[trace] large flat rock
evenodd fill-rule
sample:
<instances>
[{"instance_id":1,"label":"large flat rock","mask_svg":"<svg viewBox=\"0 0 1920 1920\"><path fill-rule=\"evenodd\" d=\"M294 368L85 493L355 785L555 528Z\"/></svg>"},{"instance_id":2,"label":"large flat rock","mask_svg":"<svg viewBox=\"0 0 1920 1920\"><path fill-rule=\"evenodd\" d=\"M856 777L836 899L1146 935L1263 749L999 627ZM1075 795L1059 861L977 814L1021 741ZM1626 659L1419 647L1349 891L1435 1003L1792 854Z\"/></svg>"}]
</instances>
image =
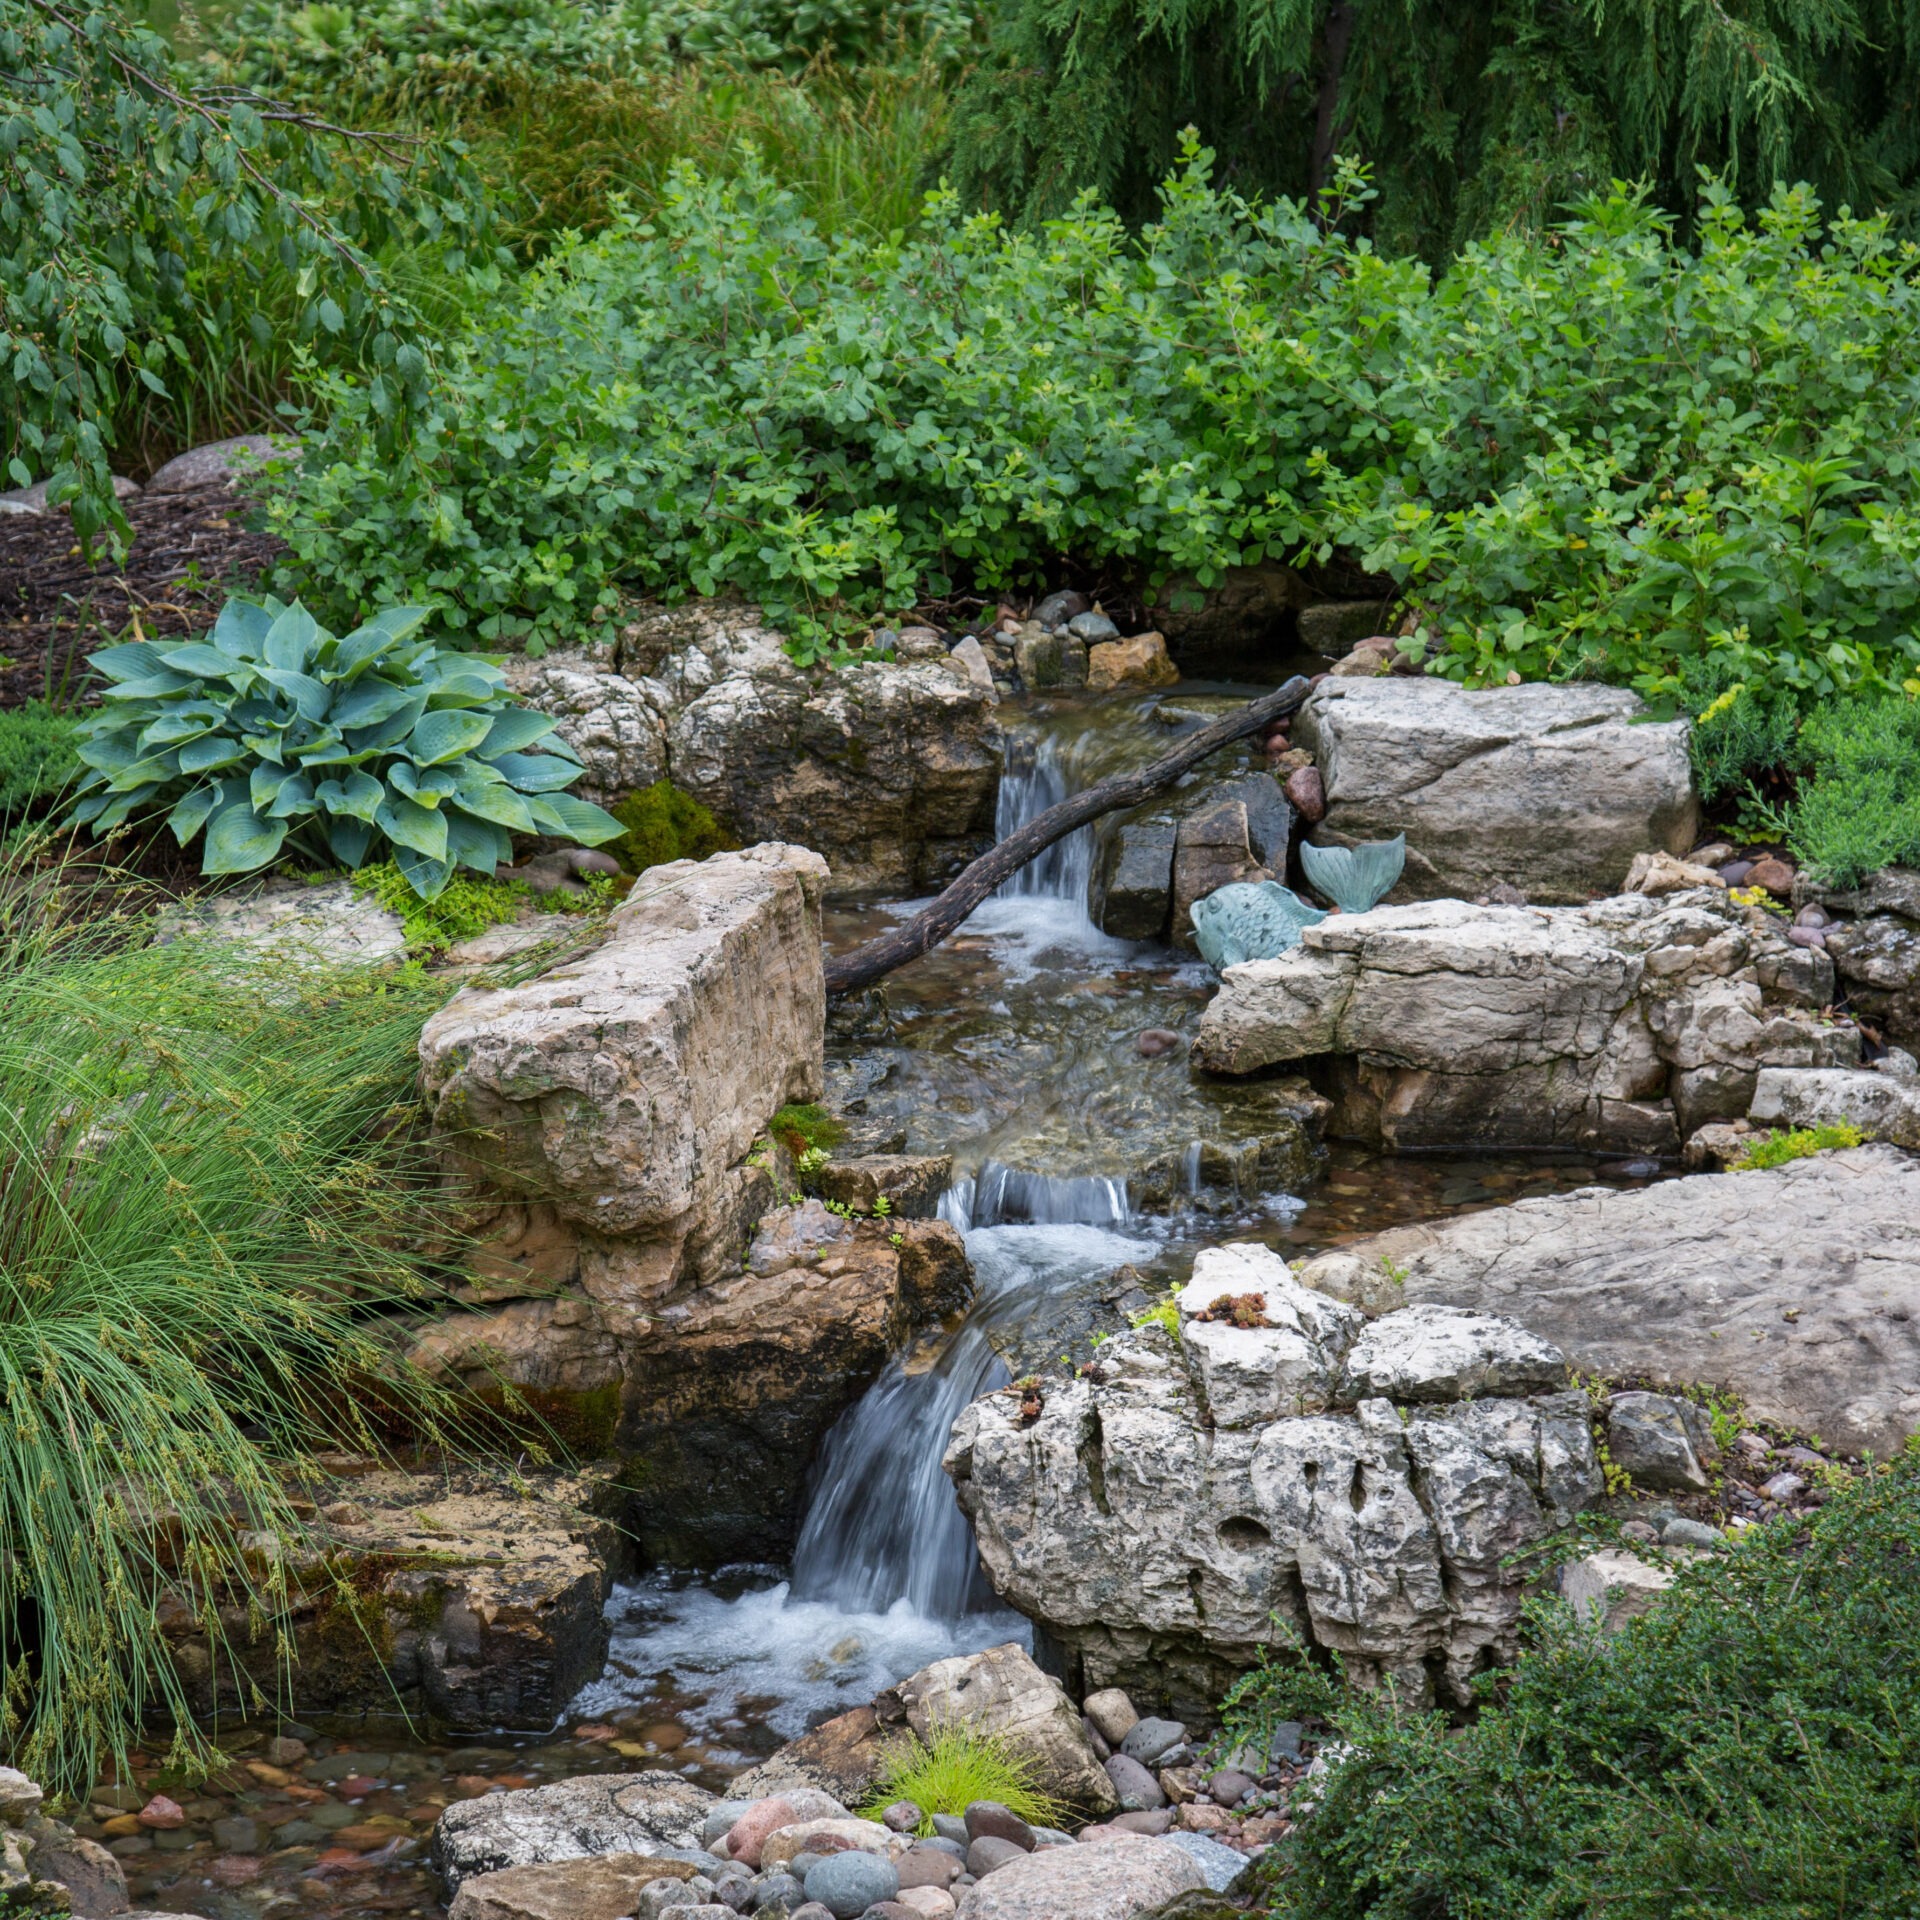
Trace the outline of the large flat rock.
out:
<instances>
[{"instance_id":1,"label":"large flat rock","mask_svg":"<svg viewBox=\"0 0 1920 1920\"><path fill-rule=\"evenodd\" d=\"M1920 1160L1891 1146L1869 1146L1802 1159L1775 1170L1691 1176L1639 1190L1587 1189L1379 1235L1316 1258L1300 1277L1345 1298L1356 1298L1388 1262L1405 1274L1403 1297L1507 1314L1562 1346L1573 1365L1610 1376L1731 1388L1761 1418L1818 1435L1827 1445L1889 1457L1920 1425Z\"/></svg>"},{"instance_id":2,"label":"large flat rock","mask_svg":"<svg viewBox=\"0 0 1920 1920\"><path fill-rule=\"evenodd\" d=\"M698 1867L712 1860L700 1848L701 1828L717 1797L675 1775L656 1772L579 1776L545 1786L486 1796L450 1805L435 1825L433 1860L453 1894L471 1877L540 1864L593 1857L643 1855ZM672 1864L660 1868L662 1876L687 1877Z\"/></svg>"},{"instance_id":3,"label":"large flat rock","mask_svg":"<svg viewBox=\"0 0 1920 1920\"><path fill-rule=\"evenodd\" d=\"M1592 685L1530 685L1473 692L1431 677L1386 676L1372 679L1333 678L1314 690L1294 725L1293 740L1316 754L1328 810L1313 837L1324 845L1407 837L1407 861L1397 900L1478 895L1503 882L1542 902L1576 902L1620 888L1635 854L1653 848L1681 855L1693 844L1699 819L1688 754L1688 722L1646 722L1643 704L1631 691Z\"/></svg>"},{"instance_id":4,"label":"large flat rock","mask_svg":"<svg viewBox=\"0 0 1920 1920\"><path fill-rule=\"evenodd\" d=\"M1182 1893L1203 1889L1207 1883L1202 1869L1188 1853L1168 1839L1123 1834L1078 1845L1045 1848L1003 1865L963 1893L958 1908L959 1920L1074 1920L1138 1920Z\"/></svg>"},{"instance_id":5,"label":"large flat rock","mask_svg":"<svg viewBox=\"0 0 1920 1920\"><path fill-rule=\"evenodd\" d=\"M1847 1067L1858 1059L1857 1031L1824 1015L1834 978L1826 956L1791 946L1776 918L1703 889L1660 899L1630 893L1575 908L1481 906L1450 899L1334 916L1305 930L1297 947L1275 958L1230 967L1194 1038L1194 1063L1215 1073L1252 1074L1277 1065L1308 1065L1336 1103L1328 1131L1399 1148L1553 1146L1670 1154L1702 1124L1745 1117L1762 1069Z\"/></svg>"}]
</instances>

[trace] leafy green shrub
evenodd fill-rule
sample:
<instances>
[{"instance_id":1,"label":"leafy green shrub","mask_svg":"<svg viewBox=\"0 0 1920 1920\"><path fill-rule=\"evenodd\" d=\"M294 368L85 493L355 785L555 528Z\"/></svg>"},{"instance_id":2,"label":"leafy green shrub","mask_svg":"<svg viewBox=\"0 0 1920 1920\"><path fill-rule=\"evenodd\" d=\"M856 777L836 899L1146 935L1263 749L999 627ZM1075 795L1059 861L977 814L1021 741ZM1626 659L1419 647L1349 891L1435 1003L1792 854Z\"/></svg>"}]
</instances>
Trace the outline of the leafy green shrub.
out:
<instances>
[{"instance_id":1,"label":"leafy green shrub","mask_svg":"<svg viewBox=\"0 0 1920 1920\"><path fill-rule=\"evenodd\" d=\"M19 708L0 711L0 820L19 819L58 795L81 770L74 743L77 718L37 700Z\"/></svg>"},{"instance_id":2,"label":"leafy green shrub","mask_svg":"<svg viewBox=\"0 0 1920 1920\"><path fill-rule=\"evenodd\" d=\"M365 363L389 447L427 386L427 336L413 307L383 275L380 257L391 247L430 245L456 273L486 270L488 209L456 155L436 145L347 133L329 117L276 108L231 88L198 86L176 74L169 48L118 0L0 0L0 464L17 484L50 477L52 498L73 500L73 527L83 541L126 522L110 488L109 454L123 419L169 394L167 382L257 345L268 325L253 296L264 282L291 296L279 321L321 358ZM254 397L266 418L226 424L271 424L276 392Z\"/></svg>"},{"instance_id":3,"label":"leafy green shrub","mask_svg":"<svg viewBox=\"0 0 1920 1920\"><path fill-rule=\"evenodd\" d=\"M1857 1127L1848 1122L1803 1129L1775 1130L1763 1136L1744 1154L1732 1164L1736 1170L1768 1169L1824 1151L1857 1147L1868 1137Z\"/></svg>"},{"instance_id":4,"label":"leafy green shrub","mask_svg":"<svg viewBox=\"0 0 1920 1920\"><path fill-rule=\"evenodd\" d=\"M1753 687L1808 698L1899 680L1920 660L1920 512L1907 478L1917 439L1905 398L1920 366L1920 287L1881 223L1840 217L1823 229L1809 195L1787 192L1750 225L1719 188L1706 195L1698 253L1678 248L1661 216L1626 191L1583 204L1546 242L1505 234L1469 250L1436 280L1416 261L1385 259L1291 202L1255 204L1214 188L1198 151L1167 184L1162 219L1139 236L1089 202L1038 235L968 215L944 192L904 240L828 239L764 178L717 183L682 170L658 211L556 252L515 301L448 344L437 406L399 466L374 451L375 413L357 381L329 380L327 446L273 513L293 552L288 578L329 604L437 597L450 630L534 647L612 624L623 592L742 591L825 652L830 631L966 582L992 589L1043 578L1065 554L1161 582L1344 549L1401 584L1434 667L1469 682L1600 676L1677 703L1686 667L1713 654Z\"/></svg>"},{"instance_id":5,"label":"leafy green shrub","mask_svg":"<svg viewBox=\"0 0 1920 1920\"><path fill-rule=\"evenodd\" d=\"M682 859L704 859L713 853L734 848L739 843L721 829L708 808L664 779L646 789L635 792L614 807L613 816L625 831L610 847L625 869L637 875L652 866Z\"/></svg>"},{"instance_id":6,"label":"leafy green shrub","mask_svg":"<svg viewBox=\"0 0 1920 1920\"><path fill-rule=\"evenodd\" d=\"M83 723L80 757L89 769L72 818L101 835L146 812L168 807L167 824L184 847L204 828L202 872L216 874L255 871L291 848L355 869L386 846L410 887L426 900L439 895L458 866L489 876L512 857L511 833L555 835L595 843L621 831L606 812L563 791L582 769L547 717L508 703L500 668L474 655L447 655L414 634L427 616L421 608L388 609L340 639L320 627L302 606L229 600L208 637L182 644L140 641L89 656L109 682L100 711Z\"/></svg>"},{"instance_id":7,"label":"leafy green shrub","mask_svg":"<svg viewBox=\"0 0 1920 1920\"><path fill-rule=\"evenodd\" d=\"M289 1566L309 1558L285 1475L319 1449L378 1450L368 1421L400 1409L431 1425L443 1404L437 1389L396 1365L380 1318L423 1297L427 1281L401 1249L450 1234L430 1169L404 1158L418 1031L446 989L420 976L277 969L269 988L226 945L195 937L141 945L112 914L64 927L55 916L70 890L0 873L0 1401L7 1409L7 1443L0 1451L0 1657L6 1676L0 1752L58 1792L77 1795L153 1716L173 1720L183 1754L206 1753L160 1624L178 1611L204 1619L222 1686L231 1687L230 1624L253 1604L270 1648L290 1623ZM289 1540L288 1554L263 1560L254 1546L261 1530Z\"/></svg>"},{"instance_id":8,"label":"leafy green shrub","mask_svg":"<svg viewBox=\"0 0 1920 1920\"><path fill-rule=\"evenodd\" d=\"M865 1815L873 1819L897 1800L909 1800L927 1815L918 1831L933 1834L932 1814L961 1815L973 1801L995 1800L1035 1827L1058 1827L1066 1810L1040 1787L1032 1759L1005 1741L958 1725L936 1724L925 1739L913 1734L886 1749Z\"/></svg>"},{"instance_id":9,"label":"leafy green shrub","mask_svg":"<svg viewBox=\"0 0 1920 1920\"><path fill-rule=\"evenodd\" d=\"M1686 1566L1656 1607L1609 1643L1580 1628L1557 1602L1532 1614L1538 1644L1508 1673L1483 1678L1479 1713L1465 1726L1329 1687L1318 1671L1277 1663L1243 1683L1228 1705L1229 1736L1254 1737L1287 1707L1328 1713L1355 1751L1326 1778L1317 1809L1267 1855L1273 1915L1315 1920L1664 1920L1864 1920L1920 1913L1920 1660L1920 1452L1910 1449L1893 1467L1856 1483L1807 1519L1785 1517L1745 1533L1732 1553Z\"/></svg>"},{"instance_id":10,"label":"leafy green shrub","mask_svg":"<svg viewBox=\"0 0 1920 1920\"><path fill-rule=\"evenodd\" d=\"M510 68L546 75L591 72L610 77L660 76L681 60L800 71L827 50L848 66L932 47L957 55L972 38L973 14L962 0L728 0L620 0L614 5L561 0L316 0L289 11L270 0L245 0L225 24L210 64L222 77L269 89L307 94L361 94L419 80L439 94L473 92Z\"/></svg>"},{"instance_id":11,"label":"leafy green shrub","mask_svg":"<svg viewBox=\"0 0 1920 1920\"><path fill-rule=\"evenodd\" d=\"M1831 884L1852 885L1885 865L1920 865L1920 696L1838 701L1812 711L1802 729L1799 753L1808 770L1793 806L1790 833L1792 846L1810 872Z\"/></svg>"}]
</instances>

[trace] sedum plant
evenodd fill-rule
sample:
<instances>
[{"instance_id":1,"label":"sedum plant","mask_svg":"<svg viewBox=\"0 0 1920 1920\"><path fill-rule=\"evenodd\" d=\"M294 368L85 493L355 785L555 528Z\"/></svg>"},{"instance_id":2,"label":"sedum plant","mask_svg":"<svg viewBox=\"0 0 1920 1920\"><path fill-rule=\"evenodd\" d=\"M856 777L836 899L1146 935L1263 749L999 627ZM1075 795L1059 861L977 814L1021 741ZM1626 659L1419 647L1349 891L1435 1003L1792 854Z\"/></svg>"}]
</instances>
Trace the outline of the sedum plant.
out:
<instances>
[{"instance_id":1,"label":"sedum plant","mask_svg":"<svg viewBox=\"0 0 1920 1920\"><path fill-rule=\"evenodd\" d=\"M546 716L510 703L500 667L485 657L447 652L414 635L428 615L424 608L389 609L342 637L324 630L300 604L229 600L208 636L176 644L142 640L105 649L90 660L108 682L100 710L83 724L79 756L87 770L70 820L102 835L159 808L182 847L202 833L204 874L253 872L290 851L351 869L390 857L416 894L433 900L459 866L489 875L512 858L511 834L537 834L596 844L623 831L611 814L564 791L582 767Z\"/></svg>"},{"instance_id":2,"label":"sedum plant","mask_svg":"<svg viewBox=\"0 0 1920 1920\"><path fill-rule=\"evenodd\" d=\"M1403 833L1385 842L1361 843L1351 847L1320 846L1304 841L1299 848L1303 871L1310 885L1345 913L1367 912L1395 886L1403 870L1405 859L1405 837Z\"/></svg>"}]
</instances>

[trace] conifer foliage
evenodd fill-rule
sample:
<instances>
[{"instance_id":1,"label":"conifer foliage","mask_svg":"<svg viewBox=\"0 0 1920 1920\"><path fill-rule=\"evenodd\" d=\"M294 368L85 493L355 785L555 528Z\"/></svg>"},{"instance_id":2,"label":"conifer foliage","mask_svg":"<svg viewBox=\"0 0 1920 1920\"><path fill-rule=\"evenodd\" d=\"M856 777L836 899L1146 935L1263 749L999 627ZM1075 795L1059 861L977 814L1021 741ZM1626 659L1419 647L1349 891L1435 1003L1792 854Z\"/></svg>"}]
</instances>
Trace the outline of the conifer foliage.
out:
<instances>
[{"instance_id":1,"label":"conifer foliage","mask_svg":"<svg viewBox=\"0 0 1920 1920\"><path fill-rule=\"evenodd\" d=\"M1336 152L1368 162L1380 190L1373 233L1382 244L1438 255L1496 227L1543 225L1560 205L1623 178L1649 182L1658 201L1684 218L1696 202L1699 169L1725 174L1747 206L1763 204L1776 181L1807 181L1827 205L1890 209L1904 225L1920 203L1920 5L1914 0L1501 0L1465 7L1448 0L1009 0L990 61L961 98L950 160L963 196L1038 217L1057 213L1089 185L1131 217L1147 217L1182 128L1194 124L1240 189L1308 194L1329 181Z\"/></svg>"}]
</instances>

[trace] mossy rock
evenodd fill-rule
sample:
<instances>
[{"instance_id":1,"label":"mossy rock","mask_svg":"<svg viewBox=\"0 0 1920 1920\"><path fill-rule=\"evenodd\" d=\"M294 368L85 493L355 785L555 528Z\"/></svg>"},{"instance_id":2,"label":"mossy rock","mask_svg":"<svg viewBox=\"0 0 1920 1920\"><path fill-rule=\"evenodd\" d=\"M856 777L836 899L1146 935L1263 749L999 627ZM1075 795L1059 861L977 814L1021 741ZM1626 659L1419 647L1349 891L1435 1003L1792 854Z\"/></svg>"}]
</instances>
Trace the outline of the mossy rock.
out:
<instances>
[{"instance_id":1,"label":"mossy rock","mask_svg":"<svg viewBox=\"0 0 1920 1920\"><path fill-rule=\"evenodd\" d=\"M738 841L725 831L706 807L665 779L633 793L612 810L626 832L608 848L631 873L638 874L653 866L683 859L703 859L716 852L737 849Z\"/></svg>"}]
</instances>

